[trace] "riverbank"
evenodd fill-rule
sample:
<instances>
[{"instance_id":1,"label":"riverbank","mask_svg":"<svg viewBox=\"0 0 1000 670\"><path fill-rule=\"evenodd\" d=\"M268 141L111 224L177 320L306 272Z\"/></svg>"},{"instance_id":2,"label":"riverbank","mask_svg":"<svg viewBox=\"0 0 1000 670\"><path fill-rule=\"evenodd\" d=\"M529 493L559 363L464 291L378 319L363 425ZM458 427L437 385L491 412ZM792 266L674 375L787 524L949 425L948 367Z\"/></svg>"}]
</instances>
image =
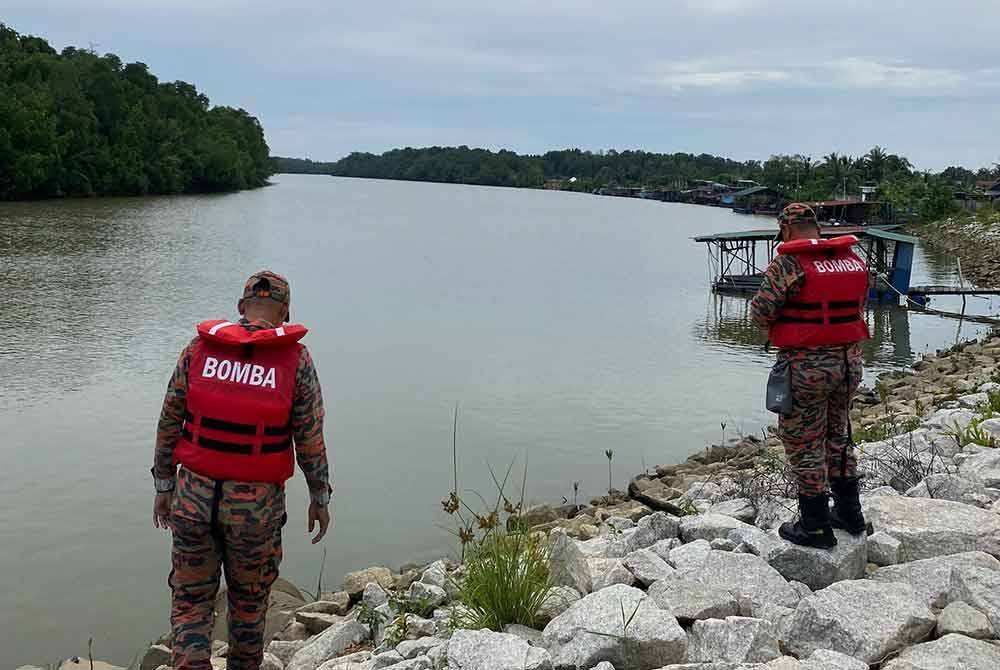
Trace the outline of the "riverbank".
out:
<instances>
[{"instance_id":1,"label":"riverbank","mask_svg":"<svg viewBox=\"0 0 1000 670\"><path fill-rule=\"evenodd\" d=\"M988 287L1000 286L1000 264L997 260L1000 256L1000 211L994 210L984 211L969 215L949 217L935 222L914 227L913 231L932 247L961 259L963 276L969 281L979 286Z\"/></svg>"},{"instance_id":2,"label":"riverbank","mask_svg":"<svg viewBox=\"0 0 1000 670\"><path fill-rule=\"evenodd\" d=\"M1000 336L923 357L911 370L883 375L874 391L862 391L853 416L858 433L872 438L858 445L859 464L866 477L863 504L873 534L857 539L837 530L838 547L830 552L787 545L775 535L777 524L794 516L793 489L778 442L772 435L738 437L632 479L626 492L615 492L584 505L539 505L519 515L521 521L547 536L554 584L531 628L509 625L503 633L467 630L456 624L464 568L446 559L394 571L377 566L346 575L340 591L322 594L312 603L289 583L278 583L268 614L267 670L373 670L377 668L474 670L570 668L790 668L819 669L942 667L957 654L969 668L995 668L1000 652L1000 442ZM136 665L141 670L155 670L169 662L166 635ZM225 668L224 623L216 629L214 668Z\"/></svg>"}]
</instances>

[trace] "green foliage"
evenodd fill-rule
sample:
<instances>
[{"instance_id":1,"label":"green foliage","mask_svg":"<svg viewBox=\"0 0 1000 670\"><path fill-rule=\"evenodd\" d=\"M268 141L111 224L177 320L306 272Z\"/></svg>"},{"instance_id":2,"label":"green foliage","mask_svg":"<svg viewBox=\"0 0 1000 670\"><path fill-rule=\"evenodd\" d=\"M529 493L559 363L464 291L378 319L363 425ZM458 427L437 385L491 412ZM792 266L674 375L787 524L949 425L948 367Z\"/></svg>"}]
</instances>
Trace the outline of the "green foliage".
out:
<instances>
[{"instance_id":1,"label":"green foliage","mask_svg":"<svg viewBox=\"0 0 1000 670\"><path fill-rule=\"evenodd\" d=\"M295 174L323 174L330 175L334 174L335 163L313 161L309 159L305 159L271 156L271 162L274 173Z\"/></svg>"},{"instance_id":2,"label":"green foliage","mask_svg":"<svg viewBox=\"0 0 1000 670\"><path fill-rule=\"evenodd\" d=\"M0 200L41 197L222 191L262 186L273 170L260 122L244 110L225 107L210 108L208 99L186 82L160 83L142 63L123 64L117 56L68 47L59 54L40 38L21 35L0 23Z\"/></svg>"},{"instance_id":3,"label":"green foliage","mask_svg":"<svg viewBox=\"0 0 1000 670\"><path fill-rule=\"evenodd\" d=\"M362 601L358 606L357 615L358 622L368 627L370 638L374 639L378 628L386 621L387 616L373 608L366 602Z\"/></svg>"},{"instance_id":4,"label":"green foliage","mask_svg":"<svg viewBox=\"0 0 1000 670\"><path fill-rule=\"evenodd\" d=\"M511 532L501 530L490 535L472 547L465 563L466 573L459 589L459 598L468 610L463 616L465 627L476 629L487 628L501 632L507 624L518 624L535 627L538 612L552 584L549 569L549 552L543 535L519 530Z\"/></svg>"}]
</instances>

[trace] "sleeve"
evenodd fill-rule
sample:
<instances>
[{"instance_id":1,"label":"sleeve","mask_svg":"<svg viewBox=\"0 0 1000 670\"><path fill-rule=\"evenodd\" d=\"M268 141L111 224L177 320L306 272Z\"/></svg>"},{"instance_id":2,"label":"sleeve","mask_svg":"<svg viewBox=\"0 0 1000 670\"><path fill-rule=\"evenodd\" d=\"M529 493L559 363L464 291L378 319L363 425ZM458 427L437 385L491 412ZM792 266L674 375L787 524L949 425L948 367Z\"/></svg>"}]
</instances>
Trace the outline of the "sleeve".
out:
<instances>
[{"instance_id":1,"label":"sleeve","mask_svg":"<svg viewBox=\"0 0 1000 670\"><path fill-rule=\"evenodd\" d=\"M186 405L187 381L193 340L181 353L167 387L158 423L154 451L153 476L158 479L175 479L176 470L173 458L174 449L181 433Z\"/></svg>"},{"instance_id":2,"label":"sleeve","mask_svg":"<svg viewBox=\"0 0 1000 670\"><path fill-rule=\"evenodd\" d=\"M296 374L296 387L293 402L291 421L297 461L306 479L312 501L325 505L332 491L329 480L329 468L323 432L325 412L320 384L315 366L307 348L303 346Z\"/></svg>"},{"instance_id":3,"label":"sleeve","mask_svg":"<svg viewBox=\"0 0 1000 670\"><path fill-rule=\"evenodd\" d=\"M784 255L778 255L765 271L761 286L751 302L751 317L754 322L763 328L768 328L776 321L780 310L789 297L797 293L805 278L805 274L798 262L792 256Z\"/></svg>"}]
</instances>

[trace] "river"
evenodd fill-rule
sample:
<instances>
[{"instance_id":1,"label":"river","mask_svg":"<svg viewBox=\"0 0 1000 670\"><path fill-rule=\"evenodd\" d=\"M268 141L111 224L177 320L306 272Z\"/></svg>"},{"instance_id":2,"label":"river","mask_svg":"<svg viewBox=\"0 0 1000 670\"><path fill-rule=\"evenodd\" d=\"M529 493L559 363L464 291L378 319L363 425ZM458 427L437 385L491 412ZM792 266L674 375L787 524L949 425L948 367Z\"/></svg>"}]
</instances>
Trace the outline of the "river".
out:
<instances>
[{"instance_id":1,"label":"river","mask_svg":"<svg viewBox=\"0 0 1000 670\"><path fill-rule=\"evenodd\" d=\"M151 527L151 456L156 419L169 373L198 320L233 316L244 278L262 266L288 274L292 285L292 316L312 328L306 339L321 375L328 412L327 443L335 474L334 526L328 539L327 587L349 569L433 558L454 548L438 503L450 491L452 408L460 406L458 441L462 486L492 493L487 467L528 466L527 495L532 501L568 499L577 480L584 499L607 487L606 449L613 449L615 486L645 467L679 460L720 436L759 431L771 418L762 408L762 389L770 357L761 351L759 334L746 322L746 302L709 295L705 249L690 240L694 234L773 225L767 221L712 208L555 192L279 175L269 188L227 195L83 200L0 204L0 373L0 457L0 666L9 667L85 653L91 636L96 656L125 665L141 646L168 628L168 535ZM890 310L869 314L877 338L865 348L870 372L906 365L919 353L979 335L983 326ZM290 481L283 575L303 585L315 584L323 550L309 545L305 527L306 492L301 475ZM919 252L914 282L953 283L953 262ZM997 312L998 303L977 303L979 312Z\"/></svg>"}]
</instances>

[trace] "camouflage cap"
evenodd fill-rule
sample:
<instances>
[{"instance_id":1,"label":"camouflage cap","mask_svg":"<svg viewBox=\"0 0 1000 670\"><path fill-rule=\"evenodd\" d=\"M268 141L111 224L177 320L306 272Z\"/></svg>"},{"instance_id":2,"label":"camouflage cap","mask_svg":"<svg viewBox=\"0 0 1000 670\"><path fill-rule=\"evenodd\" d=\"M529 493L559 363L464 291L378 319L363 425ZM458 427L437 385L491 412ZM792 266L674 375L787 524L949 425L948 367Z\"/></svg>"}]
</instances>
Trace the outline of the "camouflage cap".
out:
<instances>
[{"instance_id":1,"label":"camouflage cap","mask_svg":"<svg viewBox=\"0 0 1000 670\"><path fill-rule=\"evenodd\" d=\"M784 208L778 218L779 223L798 224L817 224L817 218L814 210L809 205L802 203L796 202L788 205Z\"/></svg>"},{"instance_id":2,"label":"camouflage cap","mask_svg":"<svg viewBox=\"0 0 1000 670\"><path fill-rule=\"evenodd\" d=\"M267 297L290 306L290 286L288 281L284 276L268 270L262 270L250 276L246 282L240 304L244 300L254 297Z\"/></svg>"}]
</instances>

